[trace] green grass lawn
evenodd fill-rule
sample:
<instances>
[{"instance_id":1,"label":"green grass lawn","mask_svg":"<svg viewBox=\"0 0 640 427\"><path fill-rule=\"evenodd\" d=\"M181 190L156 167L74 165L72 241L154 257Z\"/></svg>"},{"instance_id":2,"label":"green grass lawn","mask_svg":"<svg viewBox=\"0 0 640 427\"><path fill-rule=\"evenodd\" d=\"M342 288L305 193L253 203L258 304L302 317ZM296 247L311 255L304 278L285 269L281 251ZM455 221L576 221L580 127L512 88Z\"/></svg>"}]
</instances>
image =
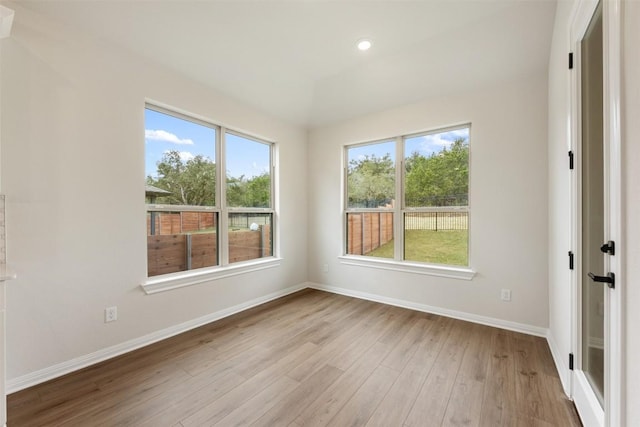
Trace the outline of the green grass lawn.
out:
<instances>
[{"instance_id":1,"label":"green grass lawn","mask_svg":"<svg viewBox=\"0 0 640 427\"><path fill-rule=\"evenodd\" d=\"M468 230L435 231L429 230L406 230L405 245L405 260L432 263L436 264L457 265L465 266L468 265ZM367 256L387 258L393 258L394 241L393 240L367 254Z\"/></svg>"}]
</instances>

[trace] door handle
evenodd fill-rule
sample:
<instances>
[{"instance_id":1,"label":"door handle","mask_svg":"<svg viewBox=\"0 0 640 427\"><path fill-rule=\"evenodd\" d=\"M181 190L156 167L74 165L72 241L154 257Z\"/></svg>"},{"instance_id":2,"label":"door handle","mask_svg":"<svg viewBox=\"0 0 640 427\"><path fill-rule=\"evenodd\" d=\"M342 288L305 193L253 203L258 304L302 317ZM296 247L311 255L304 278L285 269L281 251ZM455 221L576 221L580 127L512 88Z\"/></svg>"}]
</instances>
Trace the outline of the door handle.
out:
<instances>
[{"instance_id":1,"label":"door handle","mask_svg":"<svg viewBox=\"0 0 640 427\"><path fill-rule=\"evenodd\" d=\"M605 283L607 283L608 287L612 289L616 288L615 287L615 274L611 272L607 273L607 276L598 276L590 272L589 271L588 275L594 282Z\"/></svg>"},{"instance_id":2,"label":"door handle","mask_svg":"<svg viewBox=\"0 0 640 427\"><path fill-rule=\"evenodd\" d=\"M608 253L610 255L615 255L615 242L611 240L604 244L600 247L600 251L604 253Z\"/></svg>"}]
</instances>

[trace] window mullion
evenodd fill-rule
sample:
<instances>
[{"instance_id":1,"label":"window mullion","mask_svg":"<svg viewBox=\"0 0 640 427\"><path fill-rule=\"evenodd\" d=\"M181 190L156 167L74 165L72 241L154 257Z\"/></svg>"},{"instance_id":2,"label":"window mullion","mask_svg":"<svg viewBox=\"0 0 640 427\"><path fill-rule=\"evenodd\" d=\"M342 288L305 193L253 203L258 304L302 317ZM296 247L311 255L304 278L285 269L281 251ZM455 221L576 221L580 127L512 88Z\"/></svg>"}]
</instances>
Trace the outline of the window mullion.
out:
<instances>
[{"instance_id":1,"label":"window mullion","mask_svg":"<svg viewBox=\"0 0 640 427\"><path fill-rule=\"evenodd\" d=\"M271 144L269 148L269 164L271 181L270 184L270 209L274 210L276 205L275 194L275 184L277 180L276 174L275 157L275 144Z\"/></svg>"},{"instance_id":2,"label":"window mullion","mask_svg":"<svg viewBox=\"0 0 640 427\"><path fill-rule=\"evenodd\" d=\"M395 155L396 159L395 178L395 188L396 200L394 206L394 258L396 261L400 261L404 259L404 222L402 217L404 205L404 188L403 181L404 175L403 171L404 167L403 141L402 137L395 137Z\"/></svg>"},{"instance_id":3,"label":"window mullion","mask_svg":"<svg viewBox=\"0 0 640 427\"><path fill-rule=\"evenodd\" d=\"M348 239L349 235L348 224L348 219L347 214L348 210L348 151L347 147L342 147L342 169L343 169L341 186L343 195L342 196L342 246L341 255L348 255Z\"/></svg>"},{"instance_id":4,"label":"window mullion","mask_svg":"<svg viewBox=\"0 0 640 427\"><path fill-rule=\"evenodd\" d=\"M226 200L226 192L227 188L226 183L226 128L222 127L221 126L220 131L218 148L219 152L219 161L218 188L220 212L219 225L219 261L221 266L225 266L229 265L229 252L228 247L229 238L228 233L229 227L228 210Z\"/></svg>"}]
</instances>

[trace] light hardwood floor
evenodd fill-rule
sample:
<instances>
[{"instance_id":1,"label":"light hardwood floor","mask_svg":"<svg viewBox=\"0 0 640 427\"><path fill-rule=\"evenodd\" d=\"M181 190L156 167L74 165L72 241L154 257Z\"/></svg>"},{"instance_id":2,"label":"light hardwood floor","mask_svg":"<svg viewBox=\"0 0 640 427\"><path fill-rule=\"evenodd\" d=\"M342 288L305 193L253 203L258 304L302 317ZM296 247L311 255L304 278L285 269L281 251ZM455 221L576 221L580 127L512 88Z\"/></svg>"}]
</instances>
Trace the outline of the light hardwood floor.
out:
<instances>
[{"instance_id":1,"label":"light hardwood floor","mask_svg":"<svg viewBox=\"0 0 640 427\"><path fill-rule=\"evenodd\" d=\"M545 339L452 319L313 290L305 290L91 367L8 396L8 427L29 426L297 426L580 426L580 422L571 403L564 395Z\"/></svg>"}]
</instances>

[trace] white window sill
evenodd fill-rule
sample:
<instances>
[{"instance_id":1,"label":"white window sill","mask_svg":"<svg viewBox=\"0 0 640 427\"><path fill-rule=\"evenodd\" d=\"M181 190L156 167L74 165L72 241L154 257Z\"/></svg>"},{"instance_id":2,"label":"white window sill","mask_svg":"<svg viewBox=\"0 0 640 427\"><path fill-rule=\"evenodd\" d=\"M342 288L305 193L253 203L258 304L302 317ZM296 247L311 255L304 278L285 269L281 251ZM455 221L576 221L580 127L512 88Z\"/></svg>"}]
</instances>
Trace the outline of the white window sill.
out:
<instances>
[{"instance_id":1,"label":"white window sill","mask_svg":"<svg viewBox=\"0 0 640 427\"><path fill-rule=\"evenodd\" d=\"M348 255L339 257L341 264L348 265L375 268L379 269L442 277L466 280L472 280L476 273L475 271L469 268L415 263L402 261L389 260L369 257L353 256Z\"/></svg>"},{"instance_id":2,"label":"white window sill","mask_svg":"<svg viewBox=\"0 0 640 427\"><path fill-rule=\"evenodd\" d=\"M238 263L223 267L215 267L168 274L156 277L149 278L141 285L146 294L152 294L193 285L205 282L267 269L279 266L281 262L281 258L273 257L269 258Z\"/></svg>"}]
</instances>

